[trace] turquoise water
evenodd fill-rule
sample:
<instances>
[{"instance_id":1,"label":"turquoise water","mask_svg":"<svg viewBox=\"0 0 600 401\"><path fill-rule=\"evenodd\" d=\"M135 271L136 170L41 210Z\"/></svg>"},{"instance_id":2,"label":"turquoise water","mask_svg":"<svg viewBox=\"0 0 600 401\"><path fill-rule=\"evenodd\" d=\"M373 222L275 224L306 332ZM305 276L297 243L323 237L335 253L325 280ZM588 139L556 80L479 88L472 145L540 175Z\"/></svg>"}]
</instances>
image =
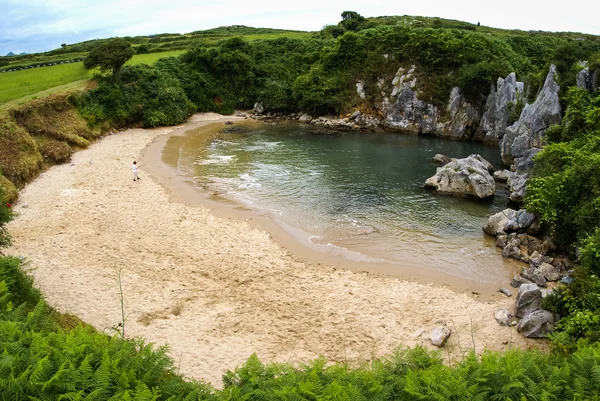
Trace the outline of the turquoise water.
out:
<instances>
[{"instance_id":1,"label":"turquoise water","mask_svg":"<svg viewBox=\"0 0 600 401\"><path fill-rule=\"evenodd\" d=\"M493 244L485 241L481 228L489 215L507 207L507 194L501 191L490 201L480 201L437 195L423 187L425 180L436 172L438 165L430 160L437 152L452 157L463 157L477 152L497 167L502 166L498 147L469 142L458 142L405 134L385 133L345 133L337 135L322 135L311 125L288 124L269 125L265 124L238 131L220 133L208 144L195 149L182 149L178 168L195 177L196 185L273 218L327 253L356 261L424 266L459 276L484 281L504 280L508 274Z\"/></svg>"}]
</instances>

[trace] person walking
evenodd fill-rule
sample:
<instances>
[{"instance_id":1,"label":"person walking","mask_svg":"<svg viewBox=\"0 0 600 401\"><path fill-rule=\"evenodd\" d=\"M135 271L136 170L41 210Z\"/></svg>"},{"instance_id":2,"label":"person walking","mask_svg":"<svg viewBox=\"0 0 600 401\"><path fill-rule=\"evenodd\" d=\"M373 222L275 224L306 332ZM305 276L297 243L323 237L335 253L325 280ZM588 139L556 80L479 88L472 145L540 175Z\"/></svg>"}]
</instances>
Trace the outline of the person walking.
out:
<instances>
[{"instance_id":1,"label":"person walking","mask_svg":"<svg viewBox=\"0 0 600 401\"><path fill-rule=\"evenodd\" d=\"M138 166L136 161L133 161L133 165L132 165L131 169L133 173L133 181L139 180L138 171Z\"/></svg>"}]
</instances>

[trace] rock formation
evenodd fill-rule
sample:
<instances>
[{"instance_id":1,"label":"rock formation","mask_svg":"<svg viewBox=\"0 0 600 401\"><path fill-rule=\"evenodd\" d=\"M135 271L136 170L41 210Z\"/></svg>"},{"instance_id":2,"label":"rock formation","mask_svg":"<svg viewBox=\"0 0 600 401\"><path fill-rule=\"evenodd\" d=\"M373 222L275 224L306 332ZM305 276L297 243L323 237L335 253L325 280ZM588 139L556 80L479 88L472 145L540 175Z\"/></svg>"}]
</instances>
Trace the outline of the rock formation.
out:
<instances>
[{"instance_id":1,"label":"rock formation","mask_svg":"<svg viewBox=\"0 0 600 401\"><path fill-rule=\"evenodd\" d=\"M497 88L491 92L487 99L485 107L485 111L481 119L479 130L484 134L484 142L496 144L500 142L504 136L509 125L510 116L515 110L519 101L522 101L524 89L524 82L517 82L516 75L513 71L505 79L499 78L497 84Z\"/></svg>"},{"instance_id":2,"label":"rock formation","mask_svg":"<svg viewBox=\"0 0 600 401\"><path fill-rule=\"evenodd\" d=\"M449 163L442 167L438 168L436 174L426 180L425 187L433 188L440 194L452 195L473 196L479 198L485 198L495 194L495 182L490 173L492 169L492 165L479 155L474 154L462 159L452 159Z\"/></svg>"}]
</instances>

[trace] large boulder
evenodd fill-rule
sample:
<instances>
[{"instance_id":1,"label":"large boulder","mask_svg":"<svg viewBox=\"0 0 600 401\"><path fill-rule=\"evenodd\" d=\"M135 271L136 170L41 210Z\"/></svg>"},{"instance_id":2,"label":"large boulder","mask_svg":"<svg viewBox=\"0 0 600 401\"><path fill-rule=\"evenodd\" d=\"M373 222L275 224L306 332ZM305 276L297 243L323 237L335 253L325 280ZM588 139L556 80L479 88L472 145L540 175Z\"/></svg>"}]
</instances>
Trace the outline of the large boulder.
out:
<instances>
[{"instance_id":1,"label":"large boulder","mask_svg":"<svg viewBox=\"0 0 600 401\"><path fill-rule=\"evenodd\" d=\"M484 111L479 128L483 133L484 137L484 142L494 144L499 143L504 136L509 123L510 116L515 110L517 104L523 97L524 82L517 82L516 76L513 72L504 79L499 78L497 84L497 88L491 92L487 99Z\"/></svg>"},{"instance_id":2,"label":"large boulder","mask_svg":"<svg viewBox=\"0 0 600 401\"><path fill-rule=\"evenodd\" d=\"M425 187L433 188L440 194L452 195L473 196L479 198L486 198L495 194L495 182L490 173L492 165L479 155L474 154L462 159L454 159L449 163L438 169L435 175L427 179L425 183Z\"/></svg>"},{"instance_id":3,"label":"large boulder","mask_svg":"<svg viewBox=\"0 0 600 401\"><path fill-rule=\"evenodd\" d=\"M516 307L515 316L522 318L523 317L530 313L541 309L541 304L542 296L541 292L539 288L536 284L522 284L519 288L518 293L516 299Z\"/></svg>"},{"instance_id":4,"label":"large boulder","mask_svg":"<svg viewBox=\"0 0 600 401\"><path fill-rule=\"evenodd\" d=\"M538 269L532 267L528 267L530 268L523 269L521 273L521 276L531 281L540 287L546 287L546 279L543 273Z\"/></svg>"},{"instance_id":5,"label":"large boulder","mask_svg":"<svg viewBox=\"0 0 600 401\"><path fill-rule=\"evenodd\" d=\"M550 126L561 122L561 108L558 94L560 87L556 82L557 74L555 65L552 65L543 86L534 103L525 105L518 121L511 126L507 128L501 143L501 152L504 163L510 165L515 158L527 157L529 151L533 148L541 148L545 131Z\"/></svg>"},{"instance_id":6,"label":"large boulder","mask_svg":"<svg viewBox=\"0 0 600 401\"><path fill-rule=\"evenodd\" d=\"M517 328L518 331L525 336L535 338L545 337L553 330L555 321L552 312L541 309L532 312L524 316L522 320L518 323Z\"/></svg>"}]
</instances>

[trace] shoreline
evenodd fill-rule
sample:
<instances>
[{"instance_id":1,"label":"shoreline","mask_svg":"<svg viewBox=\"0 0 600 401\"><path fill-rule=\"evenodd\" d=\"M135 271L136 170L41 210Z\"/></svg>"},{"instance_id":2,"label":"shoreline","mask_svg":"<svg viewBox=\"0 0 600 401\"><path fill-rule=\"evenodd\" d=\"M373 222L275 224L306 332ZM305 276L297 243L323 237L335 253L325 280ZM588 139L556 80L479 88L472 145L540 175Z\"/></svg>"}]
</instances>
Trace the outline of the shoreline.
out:
<instances>
[{"instance_id":1,"label":"shoreline","mask_svg":"<svg viewBox=\"0 0 600 401\"><path fill-rule=\"evenodd\" d=\"M517 274L523 268L516 261L503 259L495 246L495 238L487 238L482 230L481 242L488 242L501 260L507 273L503 282L485 282L472 278L451 274L442 270L432 268L425 263L413 260L402 264L389 262L357 261L347 259L335 249L328 252L323 246L313 244L310 238L312 234L291 226L275 217L246 207L216 194L211 194L195 185L189 178L177 170L177 163L181 148L189 141L200 138L202 143L209 143L211 139L218 135L222 127L213 127L209 124L193 125L176 131L166 136L158 137L144 149L142 160L148 171L169 194L171 200L189 205L207 207L218 216L247 222L254 228L266 231L275 241L280 246L287 250L297 259L304 262L318 265L323 264L337 268L396 277L418 283L446 286L455 291L469 294L475 293L483 300L494 300L498 294L498 289L503 286L508 287L513 274ZM230 119L226 118L215 122L236 121L235 125L264 125L263 121L239 118ZM374 259L369 256L358 254L367 258ZM357 252L340 248L351 253Z\"/></svg>"},{"instance_id":2,"label":"shoreline","mask_svg":"<svg viewBox=\"0 0 600 401\"><path fill-rule=\"evenodd\" d=\"M195 116L183 126L147 130L132 129L106 137L73 155L72 163L53 167L25 187L15 208L19 215L9 225L14 244L6 253L28 257L36 283L49 303L59 311L72 313L101 331L108 331L121 321L116 272L120 267L125 299L127 335L170 347L170 354L183 375L220 385L221 373L242 364L254 352L265 362L305 362L322 355L329 360L357 363L390 353L398 346L422 345L433 349L426 337L436 321L444 320L454 333L443 351L446 362L461 361L463 351L471 349L473 337L476 351L544 346L544 342L525 339L512 328L498 326L493 315L497 309L512 307L514 300L495 293L489 303L440 285L418 283L391 276L363 272L301 260L273 240L271 235L250 221L222 215L219 211L181 201L160 184L161 180L141 156L151 144L199 125L221 120L222 116L208 114ZM140 160L140 181L132 183L129 168L132 160ZM243 218L247 210L240 209Z\"/></svg>"}]
</instances>

